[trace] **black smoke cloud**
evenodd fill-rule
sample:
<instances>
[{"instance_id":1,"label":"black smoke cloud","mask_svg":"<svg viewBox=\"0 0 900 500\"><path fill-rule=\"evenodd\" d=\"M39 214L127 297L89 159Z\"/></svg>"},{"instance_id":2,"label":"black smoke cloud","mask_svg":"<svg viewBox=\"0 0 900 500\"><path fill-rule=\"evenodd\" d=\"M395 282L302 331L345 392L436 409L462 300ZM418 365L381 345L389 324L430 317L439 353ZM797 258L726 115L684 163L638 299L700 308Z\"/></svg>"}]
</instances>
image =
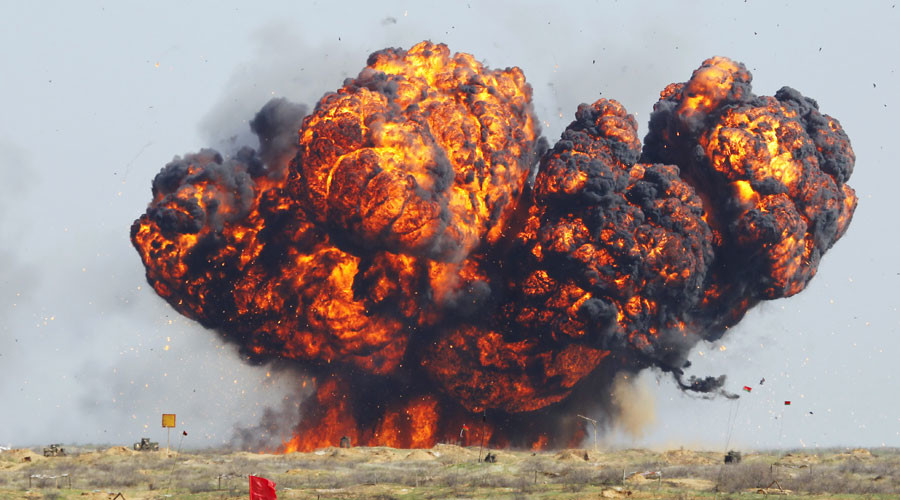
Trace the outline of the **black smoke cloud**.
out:
<instances>
[{"instance_id":1,"label":"black smoke cloud","mask_svg":"<svg viewBox=\"0 0 900 500\"><path fill-rule=\"evenodd\" d=\"M167 234L197 234L204 228L211 228L211 234L221 233L227 223L241 220L246 217L254 202L258 189L258 180L265 177L275 180L283 180L287 174L288 163L296 153L296 133L307 111L307 107L277 97L266 103L249 124L259 143L259 150L243 145L233 156L226 158L216 150L207 148L198 152L175 158L162 169L153 180L152 193L156 203L149 207L147 214ZM208 185L215 186L213 196L200 199L180 196L182 191ZM226 212L219 207L228 207Z\"/></svg>"},{"instance_id":2,"label":"black smoke cloud","mask_svg":"<svg viewBox=\"0 0 900 500\"><path fill-rule=\"evenodd\" d=\"M289 160L293 158L297 150L297 134L303 119L308 113L306 106L291 102L283 98L274 98L265 104L250 123L250 129L257 137L259 141L259 156L264 165L276 167L277 172L272 173L280 178L287 174L286 170Z\"/></svg>"}]
</instances>

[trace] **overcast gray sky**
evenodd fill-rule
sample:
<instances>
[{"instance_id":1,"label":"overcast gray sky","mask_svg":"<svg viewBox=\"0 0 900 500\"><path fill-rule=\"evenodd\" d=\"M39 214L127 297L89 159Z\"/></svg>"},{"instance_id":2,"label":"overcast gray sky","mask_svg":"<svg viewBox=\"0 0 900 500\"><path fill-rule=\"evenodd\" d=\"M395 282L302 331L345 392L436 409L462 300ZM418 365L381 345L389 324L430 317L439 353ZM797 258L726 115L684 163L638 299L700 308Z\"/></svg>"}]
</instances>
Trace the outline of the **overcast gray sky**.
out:
<instances>
[{"instance_id":1,"label":"overcast gray sky","mask_svg":"<svg viewBox=\"0 0 900 500\"><path fill-rule=\"evenodd\" d=\"M4 3L0 8L0 269L0 446L57 442L129 444L144 435L164 440L159 413L176 412L179 427L190 431L185 446L215 446L228 442L235 427L255 424L263 408L293 397L299 375L246 364L214 335L174 312L145 283L143 266L129 241L129 225L147 208L152 177L174 156L212 146L228 149L230 137L248 138L247 120L272 95L310 104L362 68L369 53L391 45L406 48L424 39L447 43L452 51L468 52L492 67L520 66L535 91L535 110L553 143L581 103L604 97L617 99L637 116L643 136L651 107L667 83L685 81L704 58L719 54L744 62L752 72L754 93L769 96L786 84L817 100L822 111L839 119L852 141L858 162L850 183L861 199L849 231L824 258L817 276L799 296L762 304L719 342L696 347L690 375L729 375L729 389L755 388L738 401L694 399L679 392L668 378L648 371L639 378L656 418L637 437L613 430L606 442L640 446L697 446L720 450L733 430L730 444L743 447L900 446L900 403L895 372L900 349L897 287L899 283L896 156L900 45L900 13L893 0L862 2L671 2L667 8L652 2L273 2L258 8L224 2L156 2L139 6L115 2Z\"/></svg>"}]
</instances>

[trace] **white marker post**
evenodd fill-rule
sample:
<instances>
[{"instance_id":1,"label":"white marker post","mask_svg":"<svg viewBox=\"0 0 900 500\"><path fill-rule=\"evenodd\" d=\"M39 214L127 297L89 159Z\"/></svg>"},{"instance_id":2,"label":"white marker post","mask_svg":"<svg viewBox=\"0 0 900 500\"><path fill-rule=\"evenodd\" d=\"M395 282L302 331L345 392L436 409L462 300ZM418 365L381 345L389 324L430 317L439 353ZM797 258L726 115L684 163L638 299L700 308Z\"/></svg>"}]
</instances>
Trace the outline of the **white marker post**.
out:
<instances>
[{"instance_id":1,"label":"white marker post","mask_svg":"<svg viewBox=\"0 0 900 500\"><path fill-rule=\"evenodd\" d=\"M167 429L167 439L166 454L168 457L170 450L170 429L175 427L176 419L176 414L162 414L162 427Z\"/></svg>"}]
</instances>

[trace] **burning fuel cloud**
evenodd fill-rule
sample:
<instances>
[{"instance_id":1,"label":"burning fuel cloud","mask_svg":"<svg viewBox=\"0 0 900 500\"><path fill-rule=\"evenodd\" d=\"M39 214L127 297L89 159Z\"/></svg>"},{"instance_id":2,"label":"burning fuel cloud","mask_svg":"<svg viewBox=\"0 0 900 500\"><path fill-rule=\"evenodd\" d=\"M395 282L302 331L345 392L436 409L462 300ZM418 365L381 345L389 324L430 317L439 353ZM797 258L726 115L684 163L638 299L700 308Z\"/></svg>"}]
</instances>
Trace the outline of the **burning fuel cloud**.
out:
<instances>
[{"instance_id":1,"label":"burning fuel cloud","mask_svg":"<svg viewBox=\"0 0 900 500\"><path fill-rule=\"evenodd\" d=\"M423 42L408 50L388 49L373 54L360 74L320 100L313 112L283 100L272 100L250 123L260 140L260 152L246 147L229 159L209 149L173 160L154 178L152 203L132 227L131 236L153 288L177 310L236 343L254 362L283 359L316 376L316 394L307 400L286 451L335 445L344 435L361 444L419 447L460 439L459 429L489 412L493 417L460 437L500 445L567 445L583 437L583 428L571 410L590 411L609 403L614 376L654 367L673 373L683 388L700 393L723 392L724 377L682 380L689 350L700 340L716 340L758 302L798 294L812 277L822 256L846 230L857 202L848 181L855 158L838 120L819 113L816 102L785 86L772 97L754 96L745 66L721 57L706 60L687 82L666 86L655 106L643 147L637 136L637 121L616 101L604 99L583 105L553 148L541 136L531 103L531 90L520 69L490 70L467 54L451 54L447 46Z\"/></svg>"}]
</instances>

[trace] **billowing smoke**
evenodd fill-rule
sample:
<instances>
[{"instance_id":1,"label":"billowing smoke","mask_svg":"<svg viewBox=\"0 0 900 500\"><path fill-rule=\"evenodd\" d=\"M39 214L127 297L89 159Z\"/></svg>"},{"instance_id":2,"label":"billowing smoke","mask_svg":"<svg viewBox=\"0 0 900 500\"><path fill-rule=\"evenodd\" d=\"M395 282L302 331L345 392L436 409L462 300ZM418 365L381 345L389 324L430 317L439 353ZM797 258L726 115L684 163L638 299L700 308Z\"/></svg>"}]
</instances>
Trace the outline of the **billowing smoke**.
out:
<instances>
[{"instance_id":1,"label":"billowing smoke","mask_svg":"<svg viewBox=\"0 0 900 500\"><path fill-rule=\"evenodd\" d=\"M613 407L613 413L612 417L616 427L620 429L627 435L633 438L638 438L644 435L656 421L655 404L653 394L645 382L641 382L639 378L621 372L615 376L611 390Z\"/></svg>"},{"instance_id":2,"label":"billowing smoke","mask_svg":"<svg viewBox=\"0 0 900 500\"><path fill-rule=\"evenodd\" d=\"M424 42L409 50L387 49L373 54L359 76L321 99L312 113L283 100L270 101L250 125L260 139L260 152L245 147L228 159L210 149L172 161L153 181L153 202L132 227L132 240L146 266L148 281L173 307L239 345L254 363L280 359L316 377L316 393L302 403L294 436L285 451L335 445L345 435L358 444L424 447L443 441L485 441L493 445L553 446L575 444L586 435L578 412L599 415L605 427L629 409L616 378L651 367L672 373L685 391L727 395L724 376L682 379L689 351L698 341L718 339L757 302L797 294L812 277L822 256L846 230L857 202L847 182L855 159L838 121L819 113L815 102L786 87L770 98L752 95L749 72L741 64L722 58L707 59L687 83L668 85L654 109L644 147L637 136L637 122L617 101L602 99L579 107L574 120L551 149L541 137L531 104L531 88L518 68L490 70L465 53L451 55L446 46ZM274 414L250 435L265 434L277 419Z\"/></svg>"}]
</instances>

